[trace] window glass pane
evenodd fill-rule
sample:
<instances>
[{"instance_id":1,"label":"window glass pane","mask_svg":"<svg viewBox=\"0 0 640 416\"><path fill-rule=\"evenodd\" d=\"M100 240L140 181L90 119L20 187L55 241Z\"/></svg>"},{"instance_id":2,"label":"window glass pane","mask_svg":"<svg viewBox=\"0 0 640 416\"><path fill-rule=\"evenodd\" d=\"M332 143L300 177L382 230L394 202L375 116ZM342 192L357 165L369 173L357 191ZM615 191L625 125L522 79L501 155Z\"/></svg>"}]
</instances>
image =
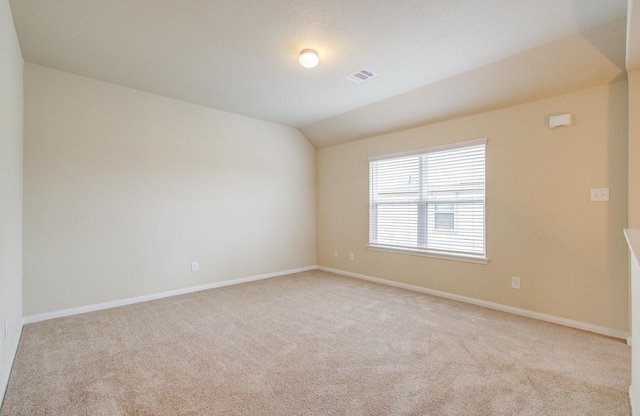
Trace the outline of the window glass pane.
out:
<instances>
[{"instance_id":1,"label":"window glass pane","mask_svg":"<svg viewBox=\"0 0 640 416\"><path fill-rule=\"evenodd\" d=\"M435 210L437 213L444 212L448 213L449 212L453 212L454 208L454 203L445 202L435 203Z\"/></svg>"},{"instance_id":2,"label":"window glass pane","mask_svg":"<svg viewBox=\"0 0 640 416\"><path fill-rule=\"evenodd\" d=\"M389 204L387 205L378 205L377 214L378 221L377 226L377 243L382 244L404 246L417 246L417 234L418 212L417 205L413 204Z\"/></svg>"},{"instance_id":3,"label":"window glass pane","mask_svg":"<svg viewBox=\"0 0 640 416\"><path fill-rule=\"evenodd\" d=\"M404 158L385 160L379 161L373 168L375 171L376 184L372 198L376 201L385 201L389 202L398 201L416 200L419 198L420 186L419 170L420 168L420 156L413 156Z\"/></svg>"},{"instance_id":4,"label":"window glass pane","mask_svg":"<svg viewBox=\"0 0 640 416\"><path fill-rule=\"evenodd\" d=\"M398 246L460 255L485 256L485 228L485 143L469 145L430 151L426 148L424 153L407 156L378 159L370 162L370 199L371 203L370 226L370 244L384 246Z\"/></svg>"},{"instance_id":5,"label":"window glass pane","mask_svg":"<svg viewBox=\"0 0 640 416\"><path fill-rule=\"evenodd\" d=\"M435 212L435 229L454 229L454 214L445 212Z\"/></svg>"}]
</instances>

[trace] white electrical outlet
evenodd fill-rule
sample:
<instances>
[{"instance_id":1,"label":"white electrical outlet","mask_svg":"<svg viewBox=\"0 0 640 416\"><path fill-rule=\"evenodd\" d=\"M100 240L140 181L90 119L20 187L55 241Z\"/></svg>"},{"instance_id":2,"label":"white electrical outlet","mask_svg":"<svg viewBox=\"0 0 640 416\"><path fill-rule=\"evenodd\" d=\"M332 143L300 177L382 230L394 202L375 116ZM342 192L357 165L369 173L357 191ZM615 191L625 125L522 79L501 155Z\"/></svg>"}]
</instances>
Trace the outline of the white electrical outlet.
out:
<instances>
[{"instance_id":1,"label":"white electrical outlet","mask_svg":"<svg viewBox=\"0 0 640 416\"><path fill-rule=\"evenodd\" d=\"M354 260L354 254L355 253L351 252L349 254L349 260L352 261Z\"/></svg>"},{"instance_id":2,"label":"white electrical outlet","mask_svg":"<svg viewBox=\"0 0 640 416\"><path fill-rule=\"evenodd\" d=\"M192 262L191 265L191 271L194 272L198 271L199 269L199 267L198 262Z\"/></svg>"},{"instance_id":3,"label":"white electrical outlet","mask_svg":"<svg viewBox=\"0 0 640 416\"><path fill-rule=\"evenodd\" d=\"M333 257L336 258L338 257L338 252L339 251L335 250L333 252Z\"/></svg>"},{"instance_id":4,"label":"white electrical outlet","mask_svg":"<svg viewBox=\"0 0 640 416\"><path fill-rule=\"evenodd\" d=\"M609 201L609 188L591 188L590 200L594 202L604 202Z\"/></svg>"},{"instance_id":5,"label":"white electrical outlet","mask_svg":"<svg viewBox=\"0 0 640 416\"><path fill-rule=\"evenodd\" d=\"M518 277L512 277L511 280L511 288L516 289L520 289L520 278Z\"/></svg>"}]
</instances>

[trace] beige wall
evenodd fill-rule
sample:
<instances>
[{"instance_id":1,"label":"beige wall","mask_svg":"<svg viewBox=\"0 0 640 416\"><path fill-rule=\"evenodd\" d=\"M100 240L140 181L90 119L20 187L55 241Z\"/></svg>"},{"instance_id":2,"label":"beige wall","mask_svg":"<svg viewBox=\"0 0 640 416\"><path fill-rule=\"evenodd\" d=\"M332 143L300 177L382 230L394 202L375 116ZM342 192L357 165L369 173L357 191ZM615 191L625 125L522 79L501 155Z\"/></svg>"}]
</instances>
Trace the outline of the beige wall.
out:
<instances>
[{"instance_id":1,"label":"beige wall","mask_svg":"<svg viewBox=\"0 0 640 416\"><path fill-rule=\"evenodd\" d=\"M315 148L295 129L252 119L69 74L29 63L25 65L24 316L242 278L315 265ZM190 272L190 262L199 261L200 271Z\"/></svg>"},{"instance_id":2,"label":"beige wall","mask_svg":"<svg viewBox=\"0 0 640 416\"><path fill-rule=\"evenodd\" d=\"M626 244L622 232L627 223L627 82L618 83L441 123L321 149L318 154L318 265L419 286L582 322L624 332L628 332L628 269ZM368 157L410 150L487 136L487 253L491 263L486 265L368 250ZM545 124L549 115L570 111L575 117L574 127L549 130ZM590 188L609 187L611 200L607 203L589 202ZM511 276L521 277L521 290L510 289ZM355 252L355 261L348 261L348 252ZM340 251L337 259L332 256L334 249Z\"/></svg>"},{"instance_id":3,"label":"beige wall","mask_svg":"<svg viewBox=\"0 0 640 416\"><path fill-rule=\"evenodd\" d=\"M628 228L636 229L640 228L640 120L637 116L640 112L640 70L636 70L628 73L629 93L629 189L629 221Z\"/></svg>"},{"instance_id":4,"label":"beige wall","mask_svg":"<svg viewBox=\"0 0 640 416\"><path fill-rule=\"evenodd\" d=\"M640 120L637 116L640 112L640 70L628 72L629 114L629 138L628 159L629 167L628 171L629 219L628 229L640 229ZM632 388L630 392L632 404L637 408L640 397L640 352L637 347L640 343L640 272L637 261L631 260L631 291L630 295L634 306L631 310L632 331L632 345L637 346L632 351Z\"/></svg>"},{"instance_id":5,"label":"beige wall","mask_svg":"<svg viewBox=\"0 0 640 416\"><path fill-rule=\"evenodd\" d=\"M0 0L0 404L1 404L17 344L22 324L22 188L23 120L23 61L13 23L9 4L7 0ZM7 339L3 340L3 326L6 319L8 323L9 334Z\"/></svg>"}]
</instances>

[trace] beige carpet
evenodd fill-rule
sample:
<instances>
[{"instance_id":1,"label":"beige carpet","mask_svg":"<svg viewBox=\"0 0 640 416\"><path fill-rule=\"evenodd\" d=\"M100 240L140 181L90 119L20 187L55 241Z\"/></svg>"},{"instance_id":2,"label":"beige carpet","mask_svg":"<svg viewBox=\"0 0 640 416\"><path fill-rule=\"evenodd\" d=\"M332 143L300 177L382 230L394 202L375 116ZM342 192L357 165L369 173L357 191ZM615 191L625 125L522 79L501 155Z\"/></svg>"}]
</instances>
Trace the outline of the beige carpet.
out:
<instances>
[{"instance_id":1,"label":"beige carpet","mask_svg":"<svg viewBox=\"0 0 640 416\"><path fill-rule=\"evenodd\" d=\"M0 415L476 415L629 415L630 349L623 341L460 303L318 271L314 271L26 325Z\"/></svg>"}]
</instances>

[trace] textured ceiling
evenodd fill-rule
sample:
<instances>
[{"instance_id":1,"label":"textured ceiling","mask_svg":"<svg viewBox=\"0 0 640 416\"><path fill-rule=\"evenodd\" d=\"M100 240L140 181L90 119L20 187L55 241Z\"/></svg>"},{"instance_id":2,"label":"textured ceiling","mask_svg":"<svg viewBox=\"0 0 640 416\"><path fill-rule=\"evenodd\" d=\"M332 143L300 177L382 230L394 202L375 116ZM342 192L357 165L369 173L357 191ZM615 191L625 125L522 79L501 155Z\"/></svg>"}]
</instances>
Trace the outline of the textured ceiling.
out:
<instances>
[{"instance_id":1,"label":"textured ceiling","mask_svg":"<svg viewBox=\"0 0 640 416\"><path fill-rule=\"evenodd\" d=\"M627 74L624 69L625 55L626 23L624 18L614 21L517 54L504 59L339 115L301 128L306 137L320 147L358 139L504 107L625 79Z\"/></svg>"},{"instance_id":2,"label":"textured ceiling","mask_svg":"<svg viewBox=\"0 0 640 416\"><path fill-rule=\"evenodd\" d=\"M578 74L581 81L614 78L624 63L624 21L627 11L627 0L548 0L526 1L500 0L316 0L108 0L10 0L19 41L26 61L125 86L260 119L297 127L318 147L444 117L442 110L432 111L442 101L448 115L474 111L463 103L483 100L474 93L488 95L485 88L490 82L500 86L502 78L477 76L490 64L507 74L513 90L515 71L527 70L527 77L537 79L535 58L526 54L537 53L545 59L557 59L561 74L571 73L571 59L580 63L579 71L586 72L597 70L584 67L584 59L575 55L574 50L542 52L540 45L564 43L564 47L585 50L597 57L598 75ZM304 69L296 62L300 49L316 48L322 61L314 70ZM386 121L378 116L418 103L433 112L420 114L413 108L406 117ZM362 68L370 69L380 75L362 84L351 83L344 77ZM566 90L566 84L550 70L556 63L544 60L540 68ZM471 84L463 91L446 80L458 78ZM464 99L457 97L461 105L449 99L452 94L470 94ZM514 97L502 100L520 99L526 94L514 92ZM483 106L504 105L495 100ZM622 47L622 64L615 61L620 55ZM581 31L590 35L572 36ZM367 116L369 107L376 110Z\"/></svg>"}]
</instances>

